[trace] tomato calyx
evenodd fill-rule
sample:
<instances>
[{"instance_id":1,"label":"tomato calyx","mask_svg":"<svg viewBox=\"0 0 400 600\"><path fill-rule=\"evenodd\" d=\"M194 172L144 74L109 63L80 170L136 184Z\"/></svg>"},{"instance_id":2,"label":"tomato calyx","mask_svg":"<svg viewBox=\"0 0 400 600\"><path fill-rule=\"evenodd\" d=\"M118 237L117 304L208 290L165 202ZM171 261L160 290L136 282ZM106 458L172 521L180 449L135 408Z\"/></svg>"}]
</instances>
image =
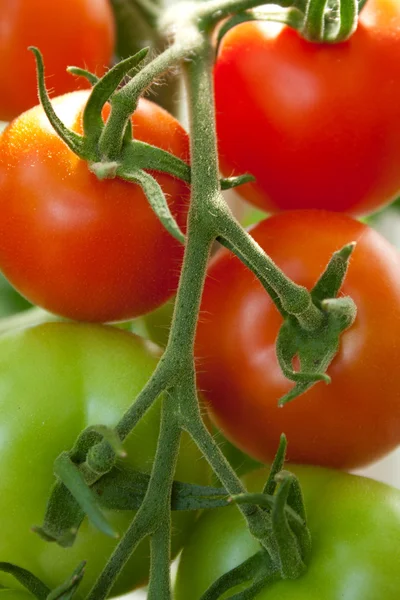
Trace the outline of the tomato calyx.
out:
<instances>
[{"instance_id":1,"label":"tomato calyx","mask_svg":"<svg viewBox=\"0 0 400 600\"><path fill-rule=\"evenodd\" d=\"M293 473L283 470L287 446L286 438L283 434L268 477L263 489L260 493L246 493L233 496L229 499L233 503L257 506L263 510L269 520L274 550L272 554L262 549L214 582L202 596L201 600L216 600L232 588L244 583L249 583L242 596L238 594L237 598L253 598L260 591L278 579L296 579L305 572L311 549L311 536L308 528L302 492L297 478Z\"/></svg>"},{"instance_id":2,"label":"tomato calyx","mask_svg":"<svg viewBox=\"0 0 400 600\"><path fill-rule=\"evenodd\" d=\"M110 537L119 537L104 516L102 510L138 510L146 494L150 479L150 475L130 469L119 460L117 467L116 460L127 457L115 430L101 426L87 428L82 432L71 451L62 453L55 461L54 469L57 479L51 491L46 510L43 525L31 528L45 541L57 543L60 547L71 547L74 543L83 520L87 515L95 527ZM171 510L176 511L216 508L230 505L229 495L224 488L204 486L174 480L171 497Z\"/></svg>"},{"instance_id":3,"label":"tomato calyx","mask_svg":"<svg viewBox=\"0 0 400 600\"><path fill-rule=\"evenodd\" d=\"M223 38L232 28L241 23L253 21L280 23L298 31L300 35L309 41L317 43L337 43L342 42L350 38L357 28L359 10L363 7L355 0L346 0L339 2L322 2L318 0L299 1L291 3L284 0L275 4L279 5L279 9L275 6L264 6L237 13L226 21L219 30L217 40L217 49Z\"/></svg>"},{"instance_id":4,"label":"tomato calyx","mask_svg":"<svg viewBox=\"0 0 400 600\"><path fill-rule=\"evenodd\" d=\"M336 298L345 277L350 257L355 247L355 242L348 243L339 251L334 252L325 270L311 291L289 279L285 274L262 249L253 238L245 236L234 220L230 219L230 224L226 226L223 234L218 236L217 240L240 259L257 277L280 313L284 320L277 337L276 350L278 361L283 374L296 385L278 402L280 406L302 394L319 381L330 382L330 378L325 372L337 353L342 332L351 326L356 317L356 307L352 299L348 297ZM295 370L293 362L297 359L300 364L300 370Z\"/></svg>"},{"instance_id":5,"label":"tomato calyx","mask_svg":"<svg viewBox=\"0 0 400 600\"><path fill-rule=\"evenodd\" d=\"M320 380L330 384L330 378L326 373L327 369L338 351L341 334L352 325L356 317L356 307L352 299L348 297L336 298L346 273L349 259L356 243L351 243L334 253L325 270L311 291L311 300L321 316L321 321L312 324L308 321L304 321L301 315L296 316L282 312L286 319L279 332L276 345L277 356L282 371L287 378L295 383L294 387L278 401L280 407L302 394ZM300 362L300 371L294 371L293 362L296 357Z\"/></svg>"},{"instance_id":6,"label":"tomato calyx","mask_svg":"<svg viewBox=\"0 0 400 600\"><path fill-rule=\"evenodd\" d=\"M135 55L120 62L111 69L100 79L85 69L69 66L70 73L84 77L92 84L93 88L83 112L83 136L68 129L58 117L50 101L46 88L44 77L44 67L42 55L36 47L30 47L36 58L39 95L45 113L56 132L72 151L83 160L87 161L89 170L96 175L98 179L112 179L118 177L136 184L141 187L152 208L167 231L181 243L185 245L185 236L172 214L162 188L149 170L166 173L187 183L191 182L191 169L187 163L169 152L147 143L134 139L132 130L131 117L137 107L139 97L148 84L134 86L135 77L120 89L117 89L123 78L134 69L139 67L148 53L148 48L139 51ZM225 190L253 181L254 177L247 173L239 176L221 179L220 183L221 189ZM111 106L110 115L104 123L102 111L108 101Z\"/></svg>"}]
</instances>

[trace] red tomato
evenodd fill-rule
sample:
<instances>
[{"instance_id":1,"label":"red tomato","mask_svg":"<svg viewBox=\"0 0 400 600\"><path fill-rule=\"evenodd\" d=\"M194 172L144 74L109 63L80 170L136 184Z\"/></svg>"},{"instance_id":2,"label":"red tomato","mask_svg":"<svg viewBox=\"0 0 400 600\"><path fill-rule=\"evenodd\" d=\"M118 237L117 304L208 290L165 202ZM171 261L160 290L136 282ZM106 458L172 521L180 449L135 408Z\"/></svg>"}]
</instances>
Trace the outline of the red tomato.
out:
<instances>
[{"instance_id":1,"label":"red tomato","mask_svg":"<svg viewBox=\"0 0 400 600\"><path fill-rule=\"evenodd\" d=\"M204 293L196 343L199 388L208 402L212 417L228 438L251 455L263 461L270 461L278 445L280 434L285 433L288 439L288 457L291 461L344 468L351 468L363 465L381 457L400 443L400 380L398 366L400 362L400 263L397 251L376 232L365 225L341 214L322 211L294 211L279 214L258 224L250 233L289 277L310 289L323 271L332 253L353 240L357 242L341 292L352 297L358 308L355 324L342 334L339 351L327 371L333 381L329 386L321 382L280 409L277 401L294 385L282 375L275 353L275 342L282 319L275 306L254 275L235 257L224 249L216 255L210 267Z\"/></svg>"},{"instance_id":2,"label":"red tomato","mask_svg":"<svg viewBox=\"0 0 400 600\"><path fill-rule=\"evenodd\" d=\"M0 0L1 23L0 28L0 61L1 65L0 84L0 120L9 120L38 103L35 62L33 55L26 49L31 45L37 46L43 53L46 67L47 85L60 95L86 85L83 79L77 80L65 71L69 65L87 68L101 76L110 63L114 44L114 26L112 10L108 0L71 0L65 1L43 0Z\"/></svg>"},{"instance_id":3,"label":"red tomato","mask_svg":"<svg viewBox=\"0 0 400 600\"><path fill-rule=\"evenodd\" d=\"M400 4L397 0L369 0L362 12L358 29L349 41L334 45L309 43L294 30L282 25L252 22L237 26L224 37L215 68L215 87L219 148L223 172L227 175L251 172L257 181L237 189L246 199L265 210L272 211L302 208L317 208L362 215L375 210L395 197L400 189Z\"/></svg>"},{"instance_id":4,"label":"red tomato","mask_svg":"<svg viewBox=\"0 0 400 600\"><path fill-rule=\"evenodd\" d=\"M108 321L129 319L152 310L167 300L176 290L184 248L164 228L154 213L139 186L117 179L100 181L89 170L86 162L78 158L54 132L40 106L25 113L10 124L0 139L0 268L13 285L32 302L50 311L72 319L90 321ZM184 130L170 114L149 101L142 99L133 117L135 138L158 146L188 160L188 138ZM81 132L81 115L89 94L85 90L60 97L54 103L57 113L67 126ZM181 227L185 225L187 206L187 186L165 174L157 174L157 179L168 198L171 210Z\"/></svg>"}]
</instances>

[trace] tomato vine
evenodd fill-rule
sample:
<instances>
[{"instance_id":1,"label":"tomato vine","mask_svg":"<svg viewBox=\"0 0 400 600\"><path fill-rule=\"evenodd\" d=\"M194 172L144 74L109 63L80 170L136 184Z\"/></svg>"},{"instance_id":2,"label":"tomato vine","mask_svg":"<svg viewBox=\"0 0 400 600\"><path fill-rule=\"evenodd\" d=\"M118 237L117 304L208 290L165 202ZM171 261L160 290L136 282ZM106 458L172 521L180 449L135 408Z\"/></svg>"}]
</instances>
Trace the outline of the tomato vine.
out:
<instances>
[{"instance_id":1,"label":"tomato vine","mask_svg":"<svg viewBox=\"0 0 400 600\"><path fill-rule=\"evenodd\" d=\"M223 485L226 496L234 497L254 538L259 542L262 561L253 563L262 569L262 583L267 586L271 578L296 579L306 570L309 539L296 477L282 473L284 450L283 440L261 498L246 496L244 485L229 464L203 421L197 397L194 352L194 343L201 298L211 246L217 240L228 248L251 269L274 300L289 325L282 329L277 349L283 373L295 383L293 389L282 401L288 402L320 381L330 382L326 370L335 356L342 332L351 326L356 317L356 307L351 298L337 298L354 245L351 241L333 255L312 292L290 280L234 218L221 195L221 187L242 182L221 182L219 174L212 74L215 52L212 36L215 28L223 19L240 14L244 19L252 17L246 12L262 4L261 0L212 0L204 3L184 3L174 7L160 18L160 29L170 31L174 40L169 48L139 70L126 85L117 90L120 80L144 59L145 52L121 62L100 81L81 69L80 74L95 84L83 115L83 135L68 130L58 118L47 97L40 53L36 50L41 101L52 125L71 150L89 162L90 170L101 179L119 178L140 184L161 221L177 239L186 243L170 336L166 349L151 378L113 431L83 431L74 449L61 455L54 466L58 481L49 502L55 516L63 511L63 494L70 490L77 504L104 533L113 535L93 493L93 486L115 467L120 446L161 393L165 392L157 451L144 498L132 522L88 596L88 600L101 600L107 597L122 568L143 538L151 537L151 566L148 600L168 600L171 596L169 567L171 526L171 497L181 432L188 432L200 449ZM143 150L138 162L137 142L132 136L130 117L137 107L139 98L160 75L177 64L181 64L185 79L190 120L191 160L190 172L178 161L154 148ZM334 22L327 20L327 4L318 0L295 4L302 17L296 21L301 32L311 40L336 42L348 39L357 24L358 4L352 0L341 0ZM191 198L185 238L169 212L162 192L147 171L157 164L159 170L190 181ZM104 104L109 100L112 108L104 125L100 117ZM287 510L297 515L293 529L288 524ZM296 370L292 367L295 356L308 368ZM271 491L276 493L275 500L265 499ZM77 582L67 584L68 593ZM84 460L74 460L83 453Z\"/></svg>"}]
</instances>

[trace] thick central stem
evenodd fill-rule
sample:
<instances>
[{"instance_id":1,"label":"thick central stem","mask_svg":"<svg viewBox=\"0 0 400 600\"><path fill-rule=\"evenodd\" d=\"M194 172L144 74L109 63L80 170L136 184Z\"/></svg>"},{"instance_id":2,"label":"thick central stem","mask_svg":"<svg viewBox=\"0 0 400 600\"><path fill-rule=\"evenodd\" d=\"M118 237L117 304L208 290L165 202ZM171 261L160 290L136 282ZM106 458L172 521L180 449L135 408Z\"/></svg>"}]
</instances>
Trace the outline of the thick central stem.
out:
<instances>
[{"instance_id":1,"label":"thick central stem","mask_svg":"<svg viewBox=\"0 0 400 600\"><path fill-rule=\"evenodd\" d=\"M167 352L171 350L182 355L192 356L197 321L208 258L211 245L216 236L216 227L210 218L215 202L220 202L220 188L216 141L215 136L215 122L212 89L210 89L209 74L212 63L212 50L208 40L202 40L202 47L193 59L184 66L189 94L189 109L191 128L191 164L192 168L191 189L191 202L188 219L187 245L177 298L172 328Z\"/></svg>"},{"instance_id":2,"label":"thick central stem","mask_svg":"<svg viewBox=\"0 0 400 600\"><path fill-rule=\"evenodd\" d=\"M204 34L203 42L193 59L185 64L185 72L190 116L192 152L191 156L192 168L192 203L189 221L189 236L201 243L200 231L204 230L215 239L218 231L218 220L216 216L224 210L225 203L220 191L213 85L212 71L213 67L213 50L209 38ZM210 434L202 422L196 396L195 381L186 378L185 395L181 401L181 413L183 426L192 436L224 486L232 494L244 492L244 486L225 458ZM268 531L268 526L261 511L254 507L239 507L246 519L252 533L266 548L275 559L274 550ZM201 287L198 281L196 289L202 288L205 276L205 271L192 274L201 280ZM178 303L176 310L180 323L182 312L186 307ZM173 342L177 326L175 325L171 334L171 344ZM199 304L198 303L193 331L194 334L198 315ZM185 280L185 267L181 279L183 287ZM189 255L184 266L189 267Z\"/></svg>"}]
</instances>

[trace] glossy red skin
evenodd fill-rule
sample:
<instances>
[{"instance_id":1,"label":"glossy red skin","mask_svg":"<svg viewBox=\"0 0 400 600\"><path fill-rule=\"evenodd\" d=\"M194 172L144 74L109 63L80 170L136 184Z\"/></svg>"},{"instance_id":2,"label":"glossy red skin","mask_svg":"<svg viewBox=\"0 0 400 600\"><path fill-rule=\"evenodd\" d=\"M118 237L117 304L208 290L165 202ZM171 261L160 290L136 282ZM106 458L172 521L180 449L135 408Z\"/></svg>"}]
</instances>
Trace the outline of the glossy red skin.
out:
<instances>
[{"instance_id":1,"label":"glossy red skin","mask_svg":"<svg viewBox=\"0 0 400 600\"><path fill-rule=\"evenodd\" d=\"M320 211L290 211L272 217L262 222L251 231L252 235L284 272L296 282L311 288L325 267L332 253L354 239L357 243L341 293L352 297L358 308L355 324L342 334L339 351L327 371L333 380L329 386L321 382L282 408L278 408L277 401L294 385L282 375L275 353L275 342L282 319L269 297L251 272L226 250L219 251L210 266L204 292L196 343L198 385L208 403L212 418L230 440L254 457L265 462L270 461L276 452L281 432L288 437L288 457L291 461L349 469L367 464L395 448L400 442L400 380L398 367L400 359L400 264L397 251L375 231L345 215Z\"/></svg>"},{"instance_id":2,"label":"glossy red skin","mask_svg":"<svg viewBox=\"0 0 400 600\"><path fill-rule=\"evenodd\" d=\"M400 190L400 72L400 3L396 0L369 0L361 14L359 27L349 41L334 45L309 43L285 25L252 22L242 24L231 30L223 39L215 69L217 125L222 168L225 175L252 173L258 181L238 188L238 192L249 201L267 211L316 208L363 215L375 210L395 197Z\"/></svg>"},{"instance_id":3,"label":"glossy red skin","mask_svg":"<svg viewBox=\"0 0 400 600\"><path fill-rule=\"evenodd\" d=\"M68 66L79 66L96 72L101 77L111 62L115 36L113 14L109 0L69 0L65 2L50 0L0 0L1 27L0 32L0 62L2 66L0 77L0 120L8 121L38 103L35 64L34 56L26 49L32 45L38 47L43 54L45 63L47 84L55 95L60 95L89 85L81 78L77 79L66 72Z\"/></svg>"},{"instance_id":4,"label":"glossy red skin","mask_svg":"<svg viewBox=\"0 0 400 600\"><path fill-rule=\"evenodd\" d=\"M0 268L12 284L33 303L62 316L83 321L113 321L129 319L152 310L165 302L176 291L184 248L164 228L154 213L139 186L117 179L100 181L89 171L87 163L72 153L53 131L41 107L35 107L12 122L0 138ZM132 120L136 138L168 150L186 160L189 152L187 134L171 115L150 101L142 99ZM157 179L167 196L171 210L181 227L185 226L188 198L187 186L168 175L156 174ZM81 131L80 118L89 92L83 91L60 97L55 103L56 111L66 125L77 131Z\"/></svg>"}]
</instances>

